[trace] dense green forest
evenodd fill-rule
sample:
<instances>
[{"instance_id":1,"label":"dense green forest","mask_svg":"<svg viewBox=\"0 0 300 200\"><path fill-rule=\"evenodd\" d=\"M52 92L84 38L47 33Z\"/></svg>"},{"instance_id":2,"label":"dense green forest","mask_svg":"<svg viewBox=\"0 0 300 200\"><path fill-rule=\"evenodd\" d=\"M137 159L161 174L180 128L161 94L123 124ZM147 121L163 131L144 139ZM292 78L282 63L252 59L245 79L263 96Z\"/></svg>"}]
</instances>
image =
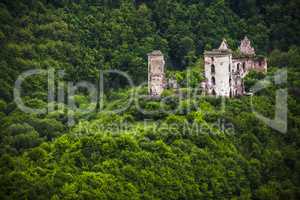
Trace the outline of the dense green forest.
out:
<instances>
[{"instance_id":1,"label":"dense green forest","mask_svg":"<svg viewBox=\"0 0 300 200\"><path fill-rule=\"evenodd\" d=\"M194 199L242 199L273 200L300 199L300 66L300 0L157 0L151 1L107 0L0 0L0 199ZM32 69L45 69L64 70L64 76L55 79L62 82L83 80L98 84L99 70L116 69L129 73L136 86L147 80L147 53L160 49L166 57L168 73L180 83L182 96L178 96L172 91L166 90L163 95L168 100L151 99L146 97L147 87L129 88L127 82L118 76L110 76L105 79L105 93L101 103L104 109L84 114L71 109L67 104L54 103L55 110L44 114L30 114L22 112L14 102L13 91L15 81L22 72ZM232 49L236 49L240 40L246 35L251 39L258 54L267 56L269 61L269 74L252 73L244 80L248 91L259 80L275 75L278 70L287 70L288 80L285 85L268 87L251 98L247 96L225 100L225 110L222 99L211 97L188 98L190 91L194 92L202 78L203 63L202 56L204 50L217 47L222 39L226 38ZM288 87L288 133L281 133L272 129L258 119L252 111L252 106L266 117L274 118L276 90ZM22 100L30 107L41 108L47 106L47 77L42 75L29 78L23 83ZM134 103L127 109L117 114L106 112L124 106L133 90L142 95L138 100L140 108L148 112L141 112ZM84 90L73 96L77 105L83 108L88 106L89 100ZM74 117L74 125L69 127L68 116L71 112ZM194 125L201 127L200 131L194 130ZM175 109L180 108L174 112L161 112ZM225 124L233 124L232 129ZM186 82L187 71L190 75ZM122 128L114 125L127 126Z\"/></svg>"}]
</instances>

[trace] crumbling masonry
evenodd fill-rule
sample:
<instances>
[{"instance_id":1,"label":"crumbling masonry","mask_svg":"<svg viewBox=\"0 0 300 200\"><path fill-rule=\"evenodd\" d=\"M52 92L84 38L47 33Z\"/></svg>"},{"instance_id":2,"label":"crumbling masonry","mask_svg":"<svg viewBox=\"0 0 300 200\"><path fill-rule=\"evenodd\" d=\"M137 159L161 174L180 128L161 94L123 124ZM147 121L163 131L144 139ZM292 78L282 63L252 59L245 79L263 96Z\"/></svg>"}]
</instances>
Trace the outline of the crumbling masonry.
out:
<instances>
[{"instance_id":1,"label":"crumbling masonry","mask_svg":"<svg viewBox=\"0 0 300 200\"><path fill-rule=\"evenodd\" d=\"M266 73L267 71L267 58L257 57L249 39L246 36L241 42L240 46L237 52L233 53L229 47L225 39L222 42L219 48L204 52L205 72L205 81L201 83L202 90L208 95L229 97L233 97L245 95L245 91L243 79L251 70ZM160 97L167 85L164 69L165 67L165 62L163 54L159 51L154 51L148 54L148 91L151 97Z\"/></svg>"},{"instance_id":2,"label":"crumbling masonry","mask_svg":"<svg viewBox=\"0 0 300 200\"><path fill-rule=\"evenodd\" d=\"M152 51L154 52L148 54L148 90L149 94L153 97L160 97L166 85L165 73L164 72L165 62L163 54L162 55L161 51Z\"/></svg>"},{"instance_id":3,"label":"crumbling masonry","mask_svg":"<svg viewBox=\"0 0 300 200\"><path fill-rule=\"evenodd\" d=\"M265 73L267 72L267 62L266 58L257 57L249 39L246 36L241 42L240 46L236 54L233 54L232 50L228 46L226 40L224 39L219 48L211 51L204 51L205 75L206 81L202 83L202 88L205 93L209 95L221 96L230 97L241 96L245 94L245 91L243 79L249 72L249 71L253 70Z\"/></svg>"}]
</instances>

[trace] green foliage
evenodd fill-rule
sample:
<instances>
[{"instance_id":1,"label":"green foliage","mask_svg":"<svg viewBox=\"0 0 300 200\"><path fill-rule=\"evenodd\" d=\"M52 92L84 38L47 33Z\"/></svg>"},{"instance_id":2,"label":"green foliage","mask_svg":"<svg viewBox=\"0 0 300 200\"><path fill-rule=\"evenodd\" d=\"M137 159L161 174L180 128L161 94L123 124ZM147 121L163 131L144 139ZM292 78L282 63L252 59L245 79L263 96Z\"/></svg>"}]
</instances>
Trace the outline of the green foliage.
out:
<instances>
[{"instance_id":1,"label":"green foliage","mask_svg":"<svg viewBox=\"0 0 300 200\"><path fill-rule=\"evenodd\" d=\"M7 105L5 101L1 100L0 101L0 112L5 112Z\"/></svg>"},{"instance_id":2,"label":"green foliage","mask_svg":"<svg viewBox=\"0 0 300 200\"><path fill-rule=\"evenodd\" d=\"M300 121L299 68L300 61L299 20L296 16L299 12L298 1L212 0L198 1L174 0L138 1L120 0L99 1L95 3L85 0L77 1L5 0L0 3L0 192L0 199L175 199L300 199L299 128ZM166 56L168 76L176 80L182 88L177 91L166 89L160 99L146 97L147 87L139 88L138 109L134 103L116 114L108 111L124 108L137 88L128 88L127 80L117 75L104 76L105 89L109 90L101 101L97 112L82 114L62 103L54 104L56 110L42 115L22 113L13 101L13 87L17 76L27 69L47 69L64 70L65 75L58 80L75 82L83 80L98 83L99 70L117 69L129 73L135 84L147 81L147 53L159 48ZM248 34L259 54L269 52L270 75L280 68L286 68L288 72L288 100L288 133L282 134L270 128L255 117L252 108L267 117L274 118L276 87L271 87L250 98L226 99L224 110L222 99L210 97L187 98L194 93L203 79L203 50L217 47L224 36L232 48L237 48L239 40ZM47 82L44 75L26 79L22 86L22 94L25 105L35 108L47 108ZM72 97L78 108L86 108L90 105L88 96L82 92ZM264 79L266 75L252 72L246 77L245 84L248 90L259 80ZM76 126L68 127L68 112L74 113Z\"/></svg>"},{"instance_id":3,"label":"green foliage","mask_svg":"<svg viewBox=\"0 0 300 200\"><path fill-rule=\"evenodd\" d=\"M298 67L300 60L300 51L299 47L292 46L289 50L288 52L281 52L280 50L276 49L270 53L270 65L272 66L283 67L298 68L299 66Z\"/></svg>"},{"instance_id":4,"label":"green foliage","mask_svg":"<svg viewBox=\"0 0 300 200\"><path fill-rule=\"evenodd\" d=\"M246 91L250 91L253 86L259 81L263 80L265 78L265 74L253 71L251 71L245 78L244 82Z\"/></svg>"}]
</instances>

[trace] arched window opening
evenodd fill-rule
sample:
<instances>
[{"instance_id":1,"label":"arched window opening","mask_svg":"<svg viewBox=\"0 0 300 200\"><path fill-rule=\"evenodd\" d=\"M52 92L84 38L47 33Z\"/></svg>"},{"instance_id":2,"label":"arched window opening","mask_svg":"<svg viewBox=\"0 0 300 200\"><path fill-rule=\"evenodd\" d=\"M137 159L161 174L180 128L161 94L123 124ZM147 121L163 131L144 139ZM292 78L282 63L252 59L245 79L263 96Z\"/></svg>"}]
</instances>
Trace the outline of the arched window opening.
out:
<instances>
[{"instance_id":1,"label":"arched window opening","mask_svg":"<svg viewBox=\"0 0 300 200\"><path fill-rule=\"evenodd\" d=\"M246 69L246 65L244 61L242 68L243 66L243 68L244 73Z\"/></svg>"},{"instance_id":2,"label":"arched window opening","mask_svg":"<svg viewBox=\"0 0 300 200\"><path fill-rule=\"evenodd\" d=\"M216 83L215 77L212 77L212 85L215 85Z\"/></svg>"},{"instance_id":3,"label":"arched window opening","mask_svg":"<svg viewBox=\"0 0 300 200\"><path fill-rule=\"evenodd\" d=\"M211 57L211 61L214 62L214 57Z\"/></svg>"},{"instance_id":4,"label":"arched window opening","mask_svg":"<svg viewBox=\"0 0 300 200\"><path fill-rule=\"evenodd\" d=\"M238 63L237 66L237 71L240 71L240 63Z\"/></svg>"},{"instance_id":5,"label":"arched window opening","mask_svg":"<svg viewBox=\"0 0 300 200\"><path fill-rule=\"evenodd\" d=\"M214 74L215 74L215 65L212 64L211 67L211 73Z\"/></svg>"},{"instance_id":6,"label":"arched window opening","mask_svg":"<svg viewBox=\"0 0 300 200\"><path fill-rule=\"evenodd\" d=\"M212 95L216 96L216 93L214 89L212 91Z\"/></svg>"}]
</instances>

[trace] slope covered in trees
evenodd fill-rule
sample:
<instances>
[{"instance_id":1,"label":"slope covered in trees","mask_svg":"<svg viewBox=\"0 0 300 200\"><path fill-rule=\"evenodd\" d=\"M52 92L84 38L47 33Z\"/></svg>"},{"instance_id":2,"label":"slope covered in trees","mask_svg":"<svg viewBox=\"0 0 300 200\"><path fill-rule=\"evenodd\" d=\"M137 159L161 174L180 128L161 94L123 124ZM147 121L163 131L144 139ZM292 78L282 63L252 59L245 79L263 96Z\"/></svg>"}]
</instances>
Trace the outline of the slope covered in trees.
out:
<instances>
[{"instance_id":1,"label":"slope covered in trees","mask_svg":"<svg viewBox=\"0 0 300 200\"><path fill-rule=\"evenodd\" d=\"M0 199L262 199L300 199L300 142L299 127L300 121L299 66L300 62L299 19L299 0L282 1L252 0L243 1L227 0L166 0L144 1L114 0L98 1L84 0L80 1L36 0L1 0L0 5L0 192ZM106 69L117 69L128 73L136 84L147 81L147 53L158 48L166 55L168 73L176 79L182 88L183 97L179 98L170 91L165 92L164 97L169 97L166 102L145 98L139 99L139 106L150 113L142 113L134 104L118 115L95 112L84 114L73 112L75 123L72 127L68 126L68 105L56 104L55 111L44 114L27 114L19 110L13 101L13 87L17 76L25 70L54 68L65 72L64 81L78 81L83 80L97 83L99 70ZM277 87L273 86L262 91L253 97L226 100L226 109L222 110L221 99L206 97L186 98L192 88L186 88L186 69L191 71L190 81L194 88L201 80L202 54L204 50L217 47L224 36L234 50L245 34L252 40L259 54L267 54L270 66L268 76L274 75L278 69L286 69L288 73L288 83L282 87L288 87L288 131L284 134L274 130L255 117L250 105L265 116L274 118L274 106ZM26 105L38 108L45 106L47 101L47 80L44 75L25 80L22 95ZM106 83L112 90L104 94L104 110L112 110L126 103L133 88L126 88L126 82L118 77L109 76ZM265 75L251 73L245 82L248 89ZM84 107L88 106L88 99L83 92L74 96L77 105ZM171 110L177 107L181 109L171 114L159 110ZM232 124L233 128L224 128L222 124ZM146 94L146 88L141 88L140 94ZM121 129L117 125L127 126Z\"/></svg>"}]
</instances>

